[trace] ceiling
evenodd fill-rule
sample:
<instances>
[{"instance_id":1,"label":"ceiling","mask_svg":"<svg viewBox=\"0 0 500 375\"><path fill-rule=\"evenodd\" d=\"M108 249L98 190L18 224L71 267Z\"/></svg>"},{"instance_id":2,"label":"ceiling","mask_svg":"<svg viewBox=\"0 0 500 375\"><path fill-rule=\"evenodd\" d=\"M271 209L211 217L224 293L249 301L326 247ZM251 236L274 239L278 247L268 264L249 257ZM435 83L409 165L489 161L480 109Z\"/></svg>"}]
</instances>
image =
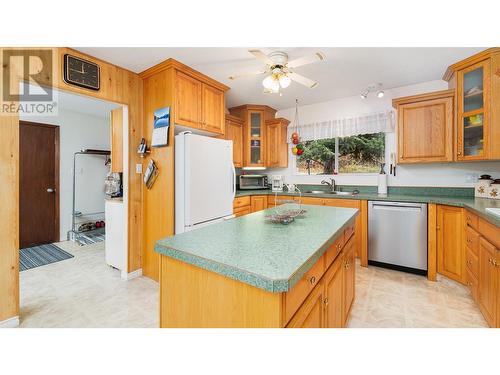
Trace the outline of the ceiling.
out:
<instances>
[{"instance_id":1,"label":"ceiling","mask_svg":"<svg viewBox=\"0 0 500 375\"><path fill-rule=\"evenodd\" d=\"M231 87L226 96L226 106L230 107L243 104L265 104L277 109L289 108L295 106L295 97L303 105L360 94L369 84L381 82L386 89L428 81L441 79L447 66L486 48L427 48L405 47L321 48L260 48L266 53L277 50L286 52L291 60L318 51L323 52L326 56L326 61L295 68L296 72L320 83L316 88L310 89L294 82L287 89L283 90L283 96L263 93L262 81L265 75L247 77L232 81L228 76L260 69L264 65L248 52L248 48L184 48L162 47L151 48L131 47L122 48L92 47L84 47L75 49L138 73L168 58L173 58Z\"/></svg>"}]
</instances>

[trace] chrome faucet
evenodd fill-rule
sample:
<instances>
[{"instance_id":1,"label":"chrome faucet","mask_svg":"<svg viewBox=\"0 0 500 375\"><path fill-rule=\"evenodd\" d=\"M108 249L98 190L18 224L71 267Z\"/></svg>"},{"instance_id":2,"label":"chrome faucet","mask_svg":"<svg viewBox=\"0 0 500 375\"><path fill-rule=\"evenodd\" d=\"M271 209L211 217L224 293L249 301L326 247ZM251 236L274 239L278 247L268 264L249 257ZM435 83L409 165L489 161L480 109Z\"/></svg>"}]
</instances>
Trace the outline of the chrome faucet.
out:
<instances>
[{"instance_id":1,"label":"chrome faucet","mask_svg":"<svg viewBox=\"0 0 500 375\"><path fill-rule=\"evenodd\" d=\"M321 184L325 184L330 186L331 193L332 192L334 192L336 188L336 184L334 179L332 178L330 178L331 183L325 180L321 181Z\"/></svg>"}]
</instances>

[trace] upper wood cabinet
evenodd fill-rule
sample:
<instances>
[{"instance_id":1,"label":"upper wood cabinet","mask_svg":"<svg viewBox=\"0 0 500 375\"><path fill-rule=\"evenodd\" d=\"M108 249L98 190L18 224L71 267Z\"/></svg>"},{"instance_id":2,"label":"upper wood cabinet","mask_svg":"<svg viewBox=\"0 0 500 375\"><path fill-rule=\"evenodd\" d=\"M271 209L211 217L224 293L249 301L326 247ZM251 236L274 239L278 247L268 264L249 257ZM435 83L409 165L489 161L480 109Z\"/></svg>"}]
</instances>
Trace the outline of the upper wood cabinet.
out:
<instances>
[{"instance_id":1,"label":"upper wood cabinet","mask_svg":"<svg viewBox=\"0 0 500 375\"><path fill-rule=\"evenodd\" d=\"M111 124L110 128L111 132L111 172L123 172L123 108L121 107L111 111Z\"/></svg>"},{"instance_id":2,"label":"upper wood cabinet","mask_svg":"<svg viewBox=\"0 0 500 375\"><path fill-rule=\"evenodd\" d=\"M275 119L276 110L267 106L261 105L242 105L244 106L234 107L229 109L231 115L244 119L243 136L243 167L286 167L288 163L288 150L286 128L290 122L287 119Z\"/></svg>"},{"instance_id":3,"label":"upper wood cabinet","mask_svg":"<svg viewBox=\"0 0 500 375\"><path fill-rule=\"evenodd\" d=\"M175 124L216 134L224 134L225 123L224 114L224 86L212 80L208 83L204 81L203 77L199 77L179 69L175 69L175 106L173 110L173 116Z\"/></svg>"},{"instance_id":4,"label":"upper wood cabinet","mask_svg":"<svg viewBox=\"0 0 500 375\"><path fill-rule=\"evenodd\" d=\"M229 115L225 115L225 139L233 141L233 163L235 167L241 168L243 165L243 120L235 116Z\"/></svg>"},{"instance_id":5,"label":"upper wood cabinet","mask_svg":"<svg viewBox=\"0 0 500 375\"><path fill-rule=\"evenodd\" d=\"M491 48L452 65L448 68L443 79L449 82L449 87L456 90L456 159L460 161L473 160L489 160L500 159L500 107L497 103L500 103L500 48Z\"/></svg>"},{"instance_id":6,"label":"upper wood cabinet","mask_svg":"<svg viewBox=\"0 0 500 375\"><path fill-rule=\"evenodd\" d=\"M267 161L267 167L274 168L286 168L288 165L288 153L287 132L287 128L290 122L283 118L279 118L271 120L267 120L265 124L266 129Z\"/></svg>"},{"instance_id":7,"label":"upper wood cabinet","mask_svg":"<svg viewBox=\"0 0 500 375\"><path fill-rule=\"evenodd\" d=\"M447 90L432 93L400 98L393 100L393 106L397 109L398 117L397 127L398 163L452 162L453 158L453 106L454 90Z\"/></svg>"},{"instance_id":8,"label":"upper wood cabinet","mask_svg":"<svg viewBox=\"0 0 500 375\"><path fill-rule=\"evenodd\" d=\"M224 133L224 126L225 122L224 115L224 92L211 86L206 84L202 84L202 94L201 111L202 129L211 132L222 134Z\"/></svg>"},{"instance_id":9,"label":"upper wood cabinet","mask_svg":"<svg viewBox=\"0 0 500 375\"><path fill-rule=\"evenodd\" d=\"M202 83L196 79L180 71L176 71L176 104L174 113L175 117L175 124L196 128L201 128L201 91Z\"/></svg>"},{"instance_id":10,"label":"upper wood cabinet","mask_svg":"<svg viewBox=\"0 0 500 375\"><path fill-rule=\"evenodd\" d=\"M464 219L463 217L464 213L462 208L442 205L438 205L437 208L436 230L437 242L437 271L441 274L461 283L466 284L466 261L464 241L465 233Z\"/></svg>"}]
</instances>

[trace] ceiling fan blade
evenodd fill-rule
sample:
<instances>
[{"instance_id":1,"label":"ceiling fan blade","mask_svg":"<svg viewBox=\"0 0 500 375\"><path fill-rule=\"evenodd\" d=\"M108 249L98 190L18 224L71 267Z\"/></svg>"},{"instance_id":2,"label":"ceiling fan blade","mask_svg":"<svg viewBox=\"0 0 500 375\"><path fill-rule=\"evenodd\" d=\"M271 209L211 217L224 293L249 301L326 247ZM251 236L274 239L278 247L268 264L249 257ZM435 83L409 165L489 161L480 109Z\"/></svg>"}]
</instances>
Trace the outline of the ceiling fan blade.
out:
<instances>
[{"instance_id":1,"label":"ceiling fan blade","mask_svg":"<svg viewBox=\"0 0 500 375\"><path fill-rule=\"evenodd\" d=\"M315 54L307 56L302 57L291 61L287 63L287 67L292 68L293 68L305 65L316 62L325 60L326 56L321 52L316 52Z\"/></svg>"},{"instance_id":2,"label":"ceiling fan blade","mask_svg":"<svg viewBox=\"0 0 500 375\"><path fill-rule=\"evenodd\" d=\"M249 50L249 52L255 56L258 59L264 63L271 66L272 65L274 65L274 62L265 54L260 50L256 49Z\"/></svg>"},{"instance_id":3,"label":"ceiling fan blade","mask_svg":"<svg viewBox=\"0 0 500 375\"><path fill-rule=\"evenodd\" d=\"M315 88L318 84L318 82L316 82L310 79L296 73L292 72L291 72L287 74L290 79L297 82L310 88Z\"/></svg>"},{"instance_id":4,"label":"ceiling fan blade","mask_svg":"<svg viewBox=\"0 0 500 375\"><path fill-rule=\"evenodd\" d=\"M233 80L238 78L250 76L263 74L267 72L267 69L262 69L258 71L244 73L236 75L230 76L229 79Z\"/></svg>"}]
</instances>

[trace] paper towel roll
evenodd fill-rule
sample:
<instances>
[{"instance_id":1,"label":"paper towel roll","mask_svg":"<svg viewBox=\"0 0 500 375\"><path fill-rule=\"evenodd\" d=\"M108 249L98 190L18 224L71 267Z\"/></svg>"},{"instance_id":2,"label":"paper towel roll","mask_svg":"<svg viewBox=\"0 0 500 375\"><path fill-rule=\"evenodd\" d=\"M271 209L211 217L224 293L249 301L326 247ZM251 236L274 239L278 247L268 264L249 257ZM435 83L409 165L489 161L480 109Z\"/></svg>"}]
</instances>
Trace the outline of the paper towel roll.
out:
<instances>
[{"instance_id":1,"label":"paper towel roll","mask_svg":"<svg viewBox=\"0 0 500 375\"><path fill-rule=\"evenodd\" d=\"M378 177L378 194L385 195L387 195L387 175L385 174L379 174Z\"/></svg>"}]
</instances>

